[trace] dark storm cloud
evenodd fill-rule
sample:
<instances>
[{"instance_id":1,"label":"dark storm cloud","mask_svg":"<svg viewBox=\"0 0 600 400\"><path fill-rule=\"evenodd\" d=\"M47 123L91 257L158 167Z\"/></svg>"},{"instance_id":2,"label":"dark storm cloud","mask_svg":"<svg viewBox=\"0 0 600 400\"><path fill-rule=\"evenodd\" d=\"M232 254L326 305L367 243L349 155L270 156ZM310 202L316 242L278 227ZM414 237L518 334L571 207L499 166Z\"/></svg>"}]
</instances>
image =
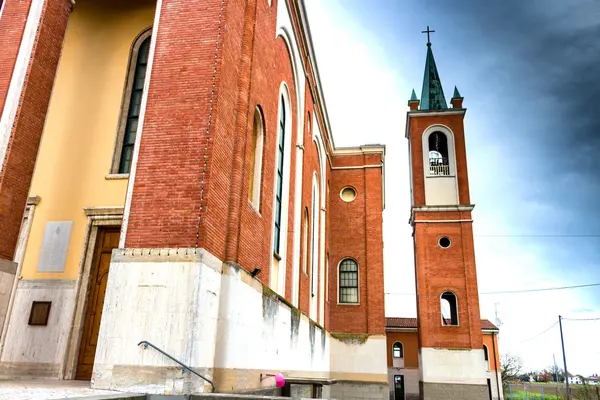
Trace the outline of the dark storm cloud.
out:
<instances>
[{"instance_id":1,"label":"dark storm cloud","mask_svg":"<svg viewBox=\"0 0 600 400\"><path fill-rule=\"evenodd\" d=\"M432 37L434 52L446 94L457 84L468 108L467 125L472 197L476 199L480 212L501 215L513 233L533 234L528 238L509 238L510 243L525 249L536 247L545 256L542 261L551 275L568 270L566 279L578 282L596 280L600 274L600 237L572 237L546 238L535 235L554 234L563 235L600 234L600 65L600 0L517 0L483 1L479 0L377 1L343 0L345 6L355 11L389 51L400 74L419 90L425 57L425 39L420 33L428 24L437 31ZM498 165L486 166L488 154L501 154L499 159L490 159ZM596 303L600 307L600 291L595 291ZM489 174L479 173L474 168L489 169ZM485 226L488 233L497 233L493 226Z\"/></svg>"}]
</instances>

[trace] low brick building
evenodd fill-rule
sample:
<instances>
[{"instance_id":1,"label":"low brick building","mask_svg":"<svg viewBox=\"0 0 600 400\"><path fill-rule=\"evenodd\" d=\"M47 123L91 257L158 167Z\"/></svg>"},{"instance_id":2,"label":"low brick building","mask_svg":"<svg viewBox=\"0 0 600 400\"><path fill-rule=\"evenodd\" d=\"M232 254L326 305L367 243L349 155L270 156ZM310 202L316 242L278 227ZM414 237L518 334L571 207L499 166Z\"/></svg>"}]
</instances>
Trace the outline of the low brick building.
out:
<instances>
[{"instance_id":1,"label":"low brick building","mask_svg":"<svg viewBox=\"0 0 600 400\"><path fill-rule=\"evenodd\" d=\"M421 378L419 366L418 323L417 318L395 318L386 318L387 357L389 390L391 400L415 400L420 399L420 383ZM498 341L499 329L489 321L484 319L482 323L484 365L488 389L488 395L485 399L495 400L503 398Z\"/></svg>"}]
</instances>

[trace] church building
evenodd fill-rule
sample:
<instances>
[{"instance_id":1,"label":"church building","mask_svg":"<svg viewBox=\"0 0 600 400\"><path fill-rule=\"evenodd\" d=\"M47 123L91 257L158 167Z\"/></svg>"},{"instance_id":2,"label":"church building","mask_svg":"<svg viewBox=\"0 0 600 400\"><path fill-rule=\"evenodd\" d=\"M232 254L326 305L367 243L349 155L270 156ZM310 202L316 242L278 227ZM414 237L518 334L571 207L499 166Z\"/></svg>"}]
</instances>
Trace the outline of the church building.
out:
<instances>
[{"instance_id":1,"label":"church building","mask_svg":"<svg viewBox=\"0 0 600 400\"><path fill-rule=\"evenodd\" d=\"M406 129L411 155L411 223L414 229L418 319L410 323L414 339L394 339L395 328L384 315L382 214L385 207L385 145L335 146L303 0L0 0L0 377L31 377L89 381L92 388L124 392L169 395L209 392L277 394L295 398L388 399L395 393L387 377L403 376L396 362L388 363L390 354L418 354L418 365L402 379L423 399L484 399L488 394L485 350L478 301L464 139L462 99L457 91L447 108L429 43L421 102L412 95Z\"/></svg>"},{"instance_id":2,"label":"church building","mask_svg":"<svg viewBox=\"0 0 600 400\"><path fill-rule=\"evenodd\" d=\"M274 374L283 373L288 384L281 390L343 399L346 393L365 392L365 398L383 399L388 397L383 282L384 145L339 148L334 143L303 0L4 0L0 17L0 159L3 163L0 178L0 314L1 318L0 375L90 380L92 388L158 394L233 392L275 388ZM195 371L201 378L164 355L162 351Z\"/></svg>"}]
</instances>

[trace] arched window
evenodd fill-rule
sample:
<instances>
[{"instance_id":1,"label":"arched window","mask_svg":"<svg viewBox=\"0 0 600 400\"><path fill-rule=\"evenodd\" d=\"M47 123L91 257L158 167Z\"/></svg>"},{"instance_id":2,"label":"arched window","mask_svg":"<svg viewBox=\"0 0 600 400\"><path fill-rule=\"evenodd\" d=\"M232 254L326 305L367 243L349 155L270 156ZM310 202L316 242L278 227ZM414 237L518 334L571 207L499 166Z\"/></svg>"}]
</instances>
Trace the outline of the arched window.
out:
<instances>
[{"instance_id":1,"label":"arched window","mask_svg":"<svg viewBox=\"0 0 600 400\"><path fill-rule=\"evenodd\" d=\"M402 343L398 342L395 342L393 345L392 351L393 355L393 358L403 358L403 347Z\"/></svg>"},{"instance_id":2,"label":"arched window","mask_svg":"<svg viewBox=\"0 0 600 400\"><path fill-rule=\"evenodd\" d=\"M149 52L151 37L151 31L149 30L140 35L135 41L132 47L129 70L123 99L115 152L111 172L114 173L126 174L130 172L133 158L133 153L140 112L147 66L149 57Z\"/></svg>"},{"instance_id":3,"label":"arched window","mask_svg":"<svg viewBox=\"0 0 600 400\"><path fill-rule=\"evenodd\" d=\"M358 303L359 299L358 282L358 265L353 259L345 259L340 263L339 270L339 303Z\"/></svg>"},{"instance_id":4,"label":"arched window","mask_svg":"<svg viewBox=\"0 0 600 400\"><path fill-rule=\"evenodd\" d=\"M458 325L458 316L457 299L455 294L451 292L447 291L441 295L441 305L442 321L442 325Z\"/></svg>"},{"instance_id":5,"label":"arched window","mask_svg":"<svg viewBox=\"0 0 600 400\"><path fill-rule=\"evenodd\" d=\"M316 274L318 265L318 256L319 245L318 234L319 226L318 222L319 210L319 195L318 182L315 174L313 179L312 200L312 218L311 229L312 227L311 240L312 245L311 252L311 263L310 280L311 284L310 286L311 296L316 296L317 276Z\"/></svg>"},{"instance_id":6,"label":"arched window","mask_svg":"<svg viewBox=\"0 0 600 400\"><path fill-rule=\"evenodd\" d=\"M308 255L308 237L309 215L308 208L305 208L304 216L303 221L303 257L302 259L303 271L306 275L307 273Z\"/></svg>"},{"instance_id":7,"label":"arched window","mask_svg":"<svg viewBox=\"0 0 600 400\"><path fill-rule=\"evenodd\" d=\"M279 255L280 251L281 227L282 200L283 192L283 181L284 173L283 169L284 163L285 129L286 125L285 102L283 94L280 96L279 113L278 136L277 143L277 159L275 205L274 232L274 250L275 254Z\"/></svg>"},{"instance_id":8,"label":"arched window","mask_svg":"<svg viewBox=\"0 0 600 400\"><path fill-rule=\"evenodd\" d=\"M430 171L430 175L446 176L450 175L448 144L447 136L441 132L437 131L430 134L428 138L429 161Z\"/></svg>"},{"instance_id":9,"label":"arched window","mask_svg":"<svg viewBox=\"0 0 600 400\"><path fill-rule=\"evenodd\" d=\"M486 368L486 370L489 370L489 358L488 347L485 345L483 345L484 356Z\"/></svg>"},{"instance_id":10,"label":"arched window","mask_svg":"<svg viewBox=\"0 0 600 400\"><path fill-rule=\"evenodd\" d=\"M262 155L264 135L264 126L261 112L259 107L257 107L254 113L253 130L252 134L251 153L250 157L251 163L249 189L249 199L256 210L260 210L260 195L261 183L262 161Z\"/></svg>"}]
</instances>

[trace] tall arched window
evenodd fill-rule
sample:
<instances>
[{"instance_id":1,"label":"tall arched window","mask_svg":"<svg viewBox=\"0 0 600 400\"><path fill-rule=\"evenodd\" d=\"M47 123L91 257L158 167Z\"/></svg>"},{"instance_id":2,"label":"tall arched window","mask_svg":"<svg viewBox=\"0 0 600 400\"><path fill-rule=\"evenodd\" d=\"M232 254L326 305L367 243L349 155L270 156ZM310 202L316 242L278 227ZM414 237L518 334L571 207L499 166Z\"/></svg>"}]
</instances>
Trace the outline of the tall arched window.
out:
<instances>
[{"instance_id":1,"label":"tall arched window","mask_svg":"<svg viewBox=\"0 0 600 400\"><path fill-rule=\"evenodd\" d=\"M441 307L442 321L442 325L458 325L458 316L457 299L455 294L451 292L447 291L441 295Z\"/></svg>"},{"instance_id":2,"label":"tall arched window","mask_svg":"<svg viewBox=\"0 0 600 400\"><path fill-rule=\"evenodd\" d=\"M403 345L399 342L395 342L393 345L392 351L393 355L393 358L403 358Z\"/></svg>"},{"instance_id":3,"label":"tall arched window","mask_svg":"<svg viewBox=\"0 0 600 400\"><path fill-rule=\"evenodd\" d=\"M309 233L308 229L309 223L309 213L308 208L305 208L304 216L303 221L303 256L302 260L303 272L307 275L308 253L308 239Z\"/></svg>"},{"instance_id":4,"label":"tall arched window","mask_svg":"<svg viewBox=\"0 0 600 400\"><path fill-rule=\"evenodd\" d=\"M133 158L133 153L139 118L141 110L141 102L143 94L144 84L149 56L149 52L151 37L151 31L149 30L140 35L135 41L132 47L129 70L123 99L116 144L115 154L111 171L113 173L126 174L130 172Z\"/></svg>"},{"instance_id":5,"label":"tall arched window","mask_svg":"<svg viewBox=\"0 0 600 400\"><path fill-rule=\"evenodd\" d=\"M276 188L275 197L275 209L274 232L274 250L275 254L279 255L280 251L281 227L281 220L283 188L283 177L284 173L283 169L284 163L285 129L286 121L284 97L281 95L279 107L279 120L278 129L277 152Z\"/></svg>"},{"instance_id":6,"label":"tall arched window","mask_svg":"<svg viewBox=\"0 0 600 400\"><path fill-rule=\"evenodd\" d=\"M318 222L319 212L319 195L318 182L315 174L313 179L312 200L312 218L311 229L312 227L311 240L312 245L311 252L311 263L310 280L311 284L310 286L311 296L315 296L317 283L317 274L316 276L319 255L318 254L319 247L318 232L319 226Z\"/></svg>"},{"instance_id":7,"label":"tall arched window","mask_svg":"<svg viewBox=\"0 0 600 400\"><path fill-rule=\"evenodd\" d=\"M249 181L249 199L256 210L260 210L260 196L261 182L262 160L264 133L264 128L262 114L259 107L255 107L251 147L251 156L250 154L251 165Z\"/></svg>"},{"instance_id":8,"label":"tall arched window","mask_svg":"<svg viewBox=\"0 0 600 400\"><path fill-rule=\"evenodd\" d=\"M429 157L430 175L437 175L446 176L450 175L448 144L447 136L443 132L436 131L429 135L428 141Z\"/></svg>"},{"instance_id":9,"label":"tall arched window","mask_svg":"<svg viewBox=\"0 0 600 400\"><path fill-rule=\"evenodd\" d=\"M486 370L489 370L489 358L488 347L485 345L483 345L484 356L486 368Z\"/></svg>"},{"instance_id":10,"label":"tall arched window","mask_svg":"<svg viewBox=\"0 0 600 400\"><path fill-rule=\"evenodd\" d=\"M358 303L359 299L358 282L358 264L352 259L345 259L340 263L339 270L339 303Z\"/></svg>"}]
</instances>

